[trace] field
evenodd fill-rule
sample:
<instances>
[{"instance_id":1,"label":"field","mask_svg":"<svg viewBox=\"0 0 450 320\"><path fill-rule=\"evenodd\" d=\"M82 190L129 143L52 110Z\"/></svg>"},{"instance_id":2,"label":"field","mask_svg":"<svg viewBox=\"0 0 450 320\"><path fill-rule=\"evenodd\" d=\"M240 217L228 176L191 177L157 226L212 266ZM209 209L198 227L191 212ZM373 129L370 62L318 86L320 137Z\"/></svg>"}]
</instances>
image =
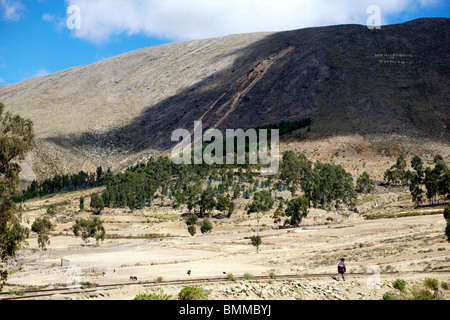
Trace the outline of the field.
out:
<instances>
[{"instance_id":1,"label":"field","mask_svg":"<svg viewBox=\"0 0 450 320\"><path fill-rule=\"evenodd\" d=\"M366 220L364 214L346 211L329 212L313 209L298 229L278 229L271 218L272 212L266 213L260 221L262 242L258 255L249 238L256 234L256 215L249 216L243 209L245 202L237 202L237 209L230 219L210 217L214 227L210 235L202 235L198 229L194 238L188 234L183 211L166 206L136 211L106 208L101 217L108 237L97 246L94 239L85 247L81 238L73 236L71 227L76 219L92 216L88 209L80 213L78 199L84 194L88 205L90 193L103 189L80 191L31 200L22 205L22 215L29 227L36 217L45 215L49 205L56 204L58 213L50 219L57 225L50 238L51 243L44 252L38 248L36 235L32 234L28 241L29 245L20 251L13 264L4 292L19 293L24 290L62 287L79 284L84 286L124 284L113 289L67 295L53 295L51 299L132 299L138 294L156 289L159 281L164 291L176 297L184 284L162 284L166 281L203 279L198 283L212 290L210 299L380 299L396 279L401 278L412 284L431 277L448 283L450 279L450 263L449 245L444 234L445 224L441 208L414 210L406 190L393 190L378 187L376 193L359 199L359 207L368 214L384 213L411 216ZM337 263L341 257L346 258L348 274L346 283L334 280ZM244 274L268 277L258 281L242 280ZM226 279L229 274L239 277L238 282ZM293 279L283 279L282 275L300 276ZM278 276L277 280L268 278L270 273ZM450 292L443 289L444 296L448 299ZM317 277L306 277L312 274L328 275ZM206 281L220 278L224 281Z\"/></svg>"}]
</instances>

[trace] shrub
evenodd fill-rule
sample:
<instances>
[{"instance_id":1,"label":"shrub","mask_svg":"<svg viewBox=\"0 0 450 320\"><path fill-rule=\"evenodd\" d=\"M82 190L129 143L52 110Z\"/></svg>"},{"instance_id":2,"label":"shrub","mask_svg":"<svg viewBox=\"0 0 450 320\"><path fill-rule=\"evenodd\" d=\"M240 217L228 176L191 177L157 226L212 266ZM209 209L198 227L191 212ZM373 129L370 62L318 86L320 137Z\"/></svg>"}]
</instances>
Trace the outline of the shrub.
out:
<instances>
[{"instance_id":1,"label":"shrub","mask_svg":"<svg viewBox=\"0 0 450 320\"><path fill-rule=\"evenodd\" d=\"M383 300L397 300L397 295L396 293L392 291L390 291L386 292L383 296Z\"/></svg>"},{"instance_id":2,"label":"shrub","mask_svg":"<svg viewBox=\"0 0 450 320\"><path fill-rule=\"evenodd\" d=\"M49 216L55 216L58 212L56 204L54 204L50 205L47 209L47 211L46 211Z\"/></svg>"},{"instance_id":3,"label":"shrub","mask_svg":"<svg viewBox=\"0 0 450 320\"><path fill-rule=\"evenodd\" d=\"M272 271L269 275L270 278L274 280L276 280L276 276Z\"/></svg>"},{"instance_id":4,"label":"shrub","mask_svg":"<svg viewBox=\"0 0 450 320\"><path fill-rule=\"evenodd\" d=\"M426 287L425 282L423 286L415 286L409 290L404 292L397 293L393 291L386 292L383 296L383 300L439 300L443 300L444 298L442 293L436 290L433 291Z\"/></svg>"},{"instance_id":5,"label":"shrub","mask_svg":"<svg viewBox=\"0 0 450 320\"><path fill-rule=\"evenodd\" d=\"M393 287L398 290L402 292L406 291L405 290L406 284L405 280L401 279L397 279L393 284Z\"/></svg>"},{"instance_id":6,"label":"shrub","mask_svg":"<svg viewBox=\"0 0 450 320\"><path fill-rule=\"evenodd\" d=\"M188 286L190 287L186 287L181 290L178 296L179 300L207 300L211 292L211 290L207 290L201 287L197 286Z\"/></svg>"},{"instance_id":7,"label":"shrub","mask_svg":"<svg viewBox=\"0 0 450 320\"><path fill-rule=\"evenodd\" d=\"M414 287L410 290L410 295L407 300L443 300L443 297L441 293L437 291L437 290L433 292L426 288Z\"/></svg>"},{"instance_id":8,"label":"shrub","mask_svg":"<svg viewBox=\"0 0 450 320\"><path fill-rule=\"evenodd\" d=\"M250 280L254 279L254 276L252 274L246 273L243 275L243 278L246 280Z\"/></svg>"},{"instance_id":9,"label":"shrub","mask_svg":"<svg viewBox=\"0 0 450 320\"><path fill-rule=\"evenodd\" d=\"M134 299L135 300L141 301L148 300L168 300L173 296L165 294L163 290L161 289L158 290L158 291L150 293L146 293L137 295Z\"/></svg>"},{"instance_id":10,"label":"shrub","mask_svg":"<svg viewBox=\"0 0 450 320\"><path fill-rule=\"evenodd\" d=\"M154 281L156 284L162 282L163 281L163 277L159 276L155 279L154 280Z\"/></svg>"},{"instance_id":11,"label":"shrub","mask_svg":"<svg viewBox=\"0 0 450 320\"><path fill-rule=\"evenodd\" d=\"M213 226L210 220L206 219L202 221L201 230L202 234L207 234L211 232L213 228Z\"/></svg>"},{"instance_id":12,"label":"shrub","mask_svg":"<svg viewBox=\"0 0 450 320\"><path fill-rule=\"evenodd\" d=\"M91 195L91 199L90 206L92 208L95 215L100 215L102 211L103 211L105 207L104 203L103 198L96 193L95 193Z\"/></svg>"},{"instance_id":13,"label":"shrub","mask_svg":"<svg viewBox=\"0 0 450 320\"><path fill-rule=\"evenodd\" d=\"M188 227L188 232L189 232L191 236L195 236L196 232L196 230L195 226L191 225Z\"/></svg>"},{"instance_id":14,"label":"shrub","mask_svg":"<svg viewBox=\"0 0 450 320\"><path fill-rule=\"evenodd\" d=\"M364 172L357 180L357 182L356 191L360 193L366 193L364 194L372 193L375 189L375 182L372 180L367 172Z\"/></svg>"},{"instance_id":15,"label":"shrub","mask_svg":"<svg viewBox=\"0 0 450 320\"><path fill-rule=\"evenodd\" d=\"M227 274L227 276L226 276L228 280L232 281L236 281L237 279L234 275L230 273L231 274Z\"/></svg>"},{"instance_id":16,"label":"shrub","mask_svg":"<svg viewBox=\"0 0 450 320\"><path fill-rule=\"evenodd\" d=\"M84 196L81 196L79 201L79 205L80 211L84 211L84 204L85 200Z\"/></svg>"},{"instance_id":17,"label":"shrub","mask_svg":"<svg viewBox=\"0 0 450 320\"><path fill-rule=\"evenodd\" d=\"M439 283L437 279L427 278L426 278L424 282L425 287L426 287L432 290L438 290L439 286Z\"/></svg>"},{"instance_id":18,"label":"shrub","mask_svg":"<svg viewBox=\"0 0 450 320\"><path fill-rule=\"evenodd\" d=\"M442 282L441 285L442 289L447 290L449 290L449 284L446 282Z\"/></svg>"},{"instance_id":19,"label":"shrub","mask_svg":"<svg viewBox=\"0 0 450 320\"><path fill-rule=\"evenodd\" d=\"M189 216L186 220L186 225L189 226L193 226L197 223L198 219L198 216L194 215Z\"/></svg>"}]
</instances>

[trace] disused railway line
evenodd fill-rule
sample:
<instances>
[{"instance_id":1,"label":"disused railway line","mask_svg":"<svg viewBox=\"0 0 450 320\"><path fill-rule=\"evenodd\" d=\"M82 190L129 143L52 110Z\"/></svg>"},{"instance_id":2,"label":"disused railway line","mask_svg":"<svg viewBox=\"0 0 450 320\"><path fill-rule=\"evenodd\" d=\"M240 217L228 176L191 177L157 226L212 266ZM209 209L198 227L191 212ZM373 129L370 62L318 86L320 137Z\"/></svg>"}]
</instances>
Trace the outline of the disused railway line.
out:
<instances>
[{"instance_id":1,"label":"disused railway line","mask_svg":"<svg viewBox=\"0 0 450 320\"><path fill-rule=\"evenodd\" d=\"M102 285L92 285L85 289L79 288L70 288L64 287L49 289L26 290L23 295L15 295L14 293L6 292L0 292L0 300L10 300L43 299L58 295L92 294L101 291L105 291L119 289L128 286L137 285L141 285L146 288L175 285L183 285L206 284L226 282L231 282L225 277L219 277L215 278L203 278L177 280L138 282L131 282ZM336 276L336 274L306 274L302 275L277 275L276 280L287 280L294 279L299 280L311 278L331 278ZM416 274L439 273L450 273L450 270L438 270L434 271L414 271L402 272L402 274ZM254 276L250 281L275 280L268 276ZM373 274L367 273L348 273L348 277L374 276ZM387 272L380 275L388 275L399 274L394 272ZM236 277L236 280L245 280L245 277Z\"/></svg>"}]
</instances>

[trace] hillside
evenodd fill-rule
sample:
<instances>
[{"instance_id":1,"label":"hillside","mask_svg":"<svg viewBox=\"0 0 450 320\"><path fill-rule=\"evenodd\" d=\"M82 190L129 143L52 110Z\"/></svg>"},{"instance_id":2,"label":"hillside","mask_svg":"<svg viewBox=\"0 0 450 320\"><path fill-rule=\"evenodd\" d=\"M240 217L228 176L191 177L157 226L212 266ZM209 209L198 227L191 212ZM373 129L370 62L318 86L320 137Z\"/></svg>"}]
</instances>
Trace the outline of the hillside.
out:
<instances>
[{"instance_id":1,"label":"hillside","mask_svg":"<svg viewBox=\"0 0 450 320\"><path fill-rule=\"evenodd\" d=\"M344 137L362 136L370 151L402 147L392 144L392 137L400 137L415 149L418 144L422 153L438 151L448 155L450 133L449 101L450 19L421 19L398 25L386 26L379 30L369 30L364 26L350 25L305 29L287 32L250 34L170 44L134 51L87 66L81 66L24 82L0 87L0 100L6 104L8 110L34 120L37 139L37 146L24 165L23 178L27 180L45 177L58 172L94 171L98 165L115 169L122 168L151 154L168 150L172 131L181 127L192 131L193 122L202 119L205 128L247 128L310 116L314 124L307 131L288 137L286 142L300 147L317 143L334 144L335 138ZM318 157L329 157L330 149L314 146L320 151ZM437 144L429 148L430 141Z\"/></svg>"}]
</instances>

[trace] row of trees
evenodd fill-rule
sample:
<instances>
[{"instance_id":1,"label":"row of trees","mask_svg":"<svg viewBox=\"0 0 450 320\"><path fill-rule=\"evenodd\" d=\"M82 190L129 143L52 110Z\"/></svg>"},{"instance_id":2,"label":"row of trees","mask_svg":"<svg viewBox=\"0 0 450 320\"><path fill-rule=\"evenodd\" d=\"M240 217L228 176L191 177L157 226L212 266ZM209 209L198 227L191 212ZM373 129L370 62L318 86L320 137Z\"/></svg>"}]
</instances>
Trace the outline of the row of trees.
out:
<instances>
[{"instance_id":1,"label":"row of trees","mask_svg":"<svg viewBox=\"0 0 450 320\"><path fill-rule=\"evenodd\" d=\"M292 151L286 151L283 156L283 160L280 170L280 180L286 184L293 195L300 189L303 193L309 207L328 208L342 204L349 206L354 206L357 197L352 176L339 165L317 162L315 164L302 154L297 154Z\"/></svg>"},{"instance_id":2,"label":"row of trees","mask_svg":"<svg viewBox=\"0 0 450 320\"><path fill-rule=\"evenodd\" d=\"M425 167L423 160L417 155L412 158L411 163L412 170L407 169L407 163L404 156L402 154L393 166L385 172L385 182L390 185L394 185L409 186L410 191L414 202L418 205L423 204L425 195L430 205L438 204L442 200L446 201L450 200L450 170L441 155L436 155L433 160L434 167Z\"/></svg>"},{"instance_id":3,"label":"row of trees","mask_svg":"<svg viewBox=\"0 0 450 320\"><path fill-rule=\"evenodd\" d=\"M252 192L261 186L256 178L257 171L256 166L241 166L235 167L227 165L208 166L204 164L200 165L174 165L168 157L161 156L151 159L147 164L140 164L114 176L108 181L107 186L101 195L105 207L120 208L129 208L133 210L137 210L154 205L164 205L164 201L169 199L175 209L185 204L189 211L201 215L209 214L215 209L230 217L235 207L232 200L241 197L250 198Z\"/></svg>"},{"instance_id":4,"label":"row of trees","mask_svg":"<svg viewBox=\"0 0 450 320\"><path fill-rule=\"evenodd\" d=\"M12 198L15 203L23 202L30 199L64 191L72 191L95 187L106 184L113 174L109 168L106 173L103 171L102 167L98 167L95 173L89 173L82 171L76 174L56 175L49 179L47 179L40 183L34 180L22 193L15 193Z\"/></svg>"},{"instance_id":5,"label":"row of trees","mask_svg":"<svg viewBox=\"0 0 450 320\"><path fill-rule=\"evenodd\" d=\"M216 210L229 217L234 212L234 205L233 200L240 198L251 199L259 190L263 189L269 193L276 190L281 191L288 189L294 194L300 189L309 207L329 208L342 204L349 206L355 205L356 193L351 174L345 171L341 166L318 162L314 163L310 161L303 155L289 151L284 154L279 176L262 179L257 179L258 166L202 165L174 165L168 157L162 157L152 158L148 163L135 166L130 168L125 172L113 176L108 180L106 188L101 195L101 199L105 207L139 209L158 204L162 206L167 198L175 209L185 204L190 213L194 212L202 216ZM358 184L363 192L369 192L373 190L373 182L369 178L362 181Z\"/></svg>"}]
</instances>

